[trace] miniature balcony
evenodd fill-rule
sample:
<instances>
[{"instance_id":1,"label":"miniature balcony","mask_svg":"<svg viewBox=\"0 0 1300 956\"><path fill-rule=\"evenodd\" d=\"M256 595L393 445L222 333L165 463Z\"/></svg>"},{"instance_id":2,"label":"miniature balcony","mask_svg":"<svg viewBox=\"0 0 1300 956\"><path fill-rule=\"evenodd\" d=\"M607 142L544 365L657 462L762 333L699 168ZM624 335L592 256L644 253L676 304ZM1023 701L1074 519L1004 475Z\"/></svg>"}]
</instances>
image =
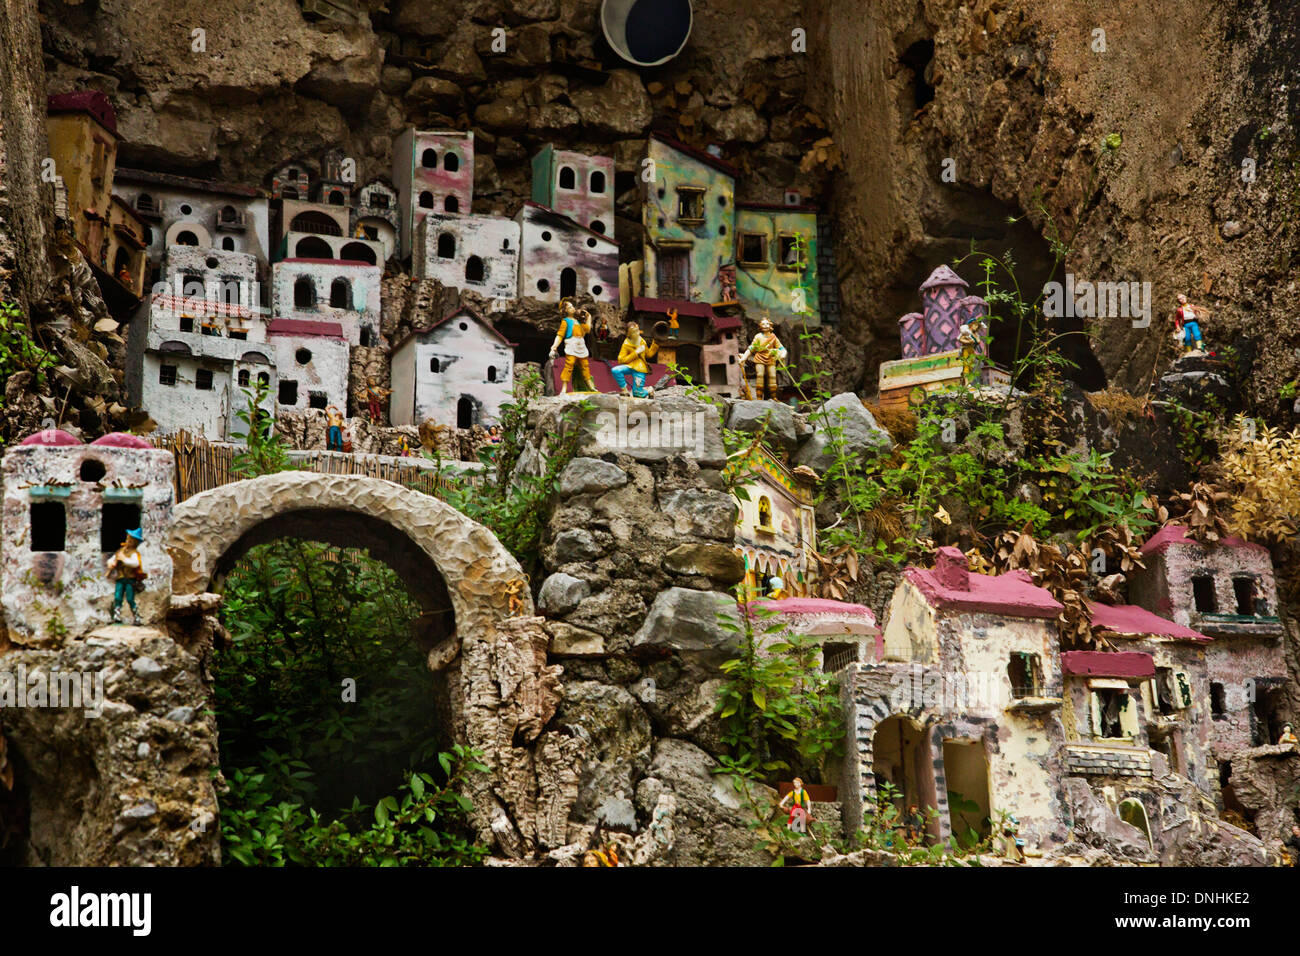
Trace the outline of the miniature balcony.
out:
<instances>
[{"instance_id":1,"label":"miniature balcony","mask_svg":"<svg viewBox=\"0 0 1300 956\"><path fill-rule=\"evenodd\" d=\"M1209 636L1237 636L1270 638L1283 635L1283 627L1279 617L1233 614L1214 612L1200 612L1198 621L1192 622L1194 626Z\"/></svg>"},{"instance_id":2,"label":"miniature balcony","mask_svg":"<svg viewBox=\"0 0 1300 956\"><path fill-rule=\"evenodd\" d=\"M1034 689L1013 689L1011 700L1004 709L1008 712L1015 713L1045 713L1060 708L1063 702L1063 698L1046 696L1039 693Z\"/></svg>"},{"instance_id":3,"label":"miniature balcony","mask_svg":"<svg viewBox=\"0 0 1300 956\"><path fill-rule=\"evenodd\" d=\"M225 208L217 211L215 218L215 229L220 232L245 232L247 227L247 218L244 212Z\"/></svg>"}]
</instances>

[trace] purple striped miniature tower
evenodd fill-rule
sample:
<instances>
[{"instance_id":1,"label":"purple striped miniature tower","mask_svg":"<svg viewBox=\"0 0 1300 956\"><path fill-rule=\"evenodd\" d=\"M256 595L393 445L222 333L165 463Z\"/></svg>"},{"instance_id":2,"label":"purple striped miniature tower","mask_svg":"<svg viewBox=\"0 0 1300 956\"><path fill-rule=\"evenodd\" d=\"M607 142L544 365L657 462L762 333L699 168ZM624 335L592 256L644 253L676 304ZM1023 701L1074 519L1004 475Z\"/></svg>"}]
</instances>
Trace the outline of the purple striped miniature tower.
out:
<instances>
[{"instance_id":1,"label":"purple striped miniature tower","mask_svg":"<svg viewBox=\"0 0 1300 956\"><path fill-rule=\"evenodd\" d=\"M923 315L917 311L904 316L899 320L902 351L903 358L917 358L927 354L927 340Z\"/></svg>"},{"instance_id":2,"label":"purple striped miniature tower","mask_svg":"<svg viewBox=\"0 0 1300 956\"><path fill-rule=\"evenodd\" d=\"M960 326L964 321L962 303L966 297L967 283L946 265L939 265L920 287L923 305L925 336L925 355L959 348L957 340Z\"/></svg>"}]
</instances>

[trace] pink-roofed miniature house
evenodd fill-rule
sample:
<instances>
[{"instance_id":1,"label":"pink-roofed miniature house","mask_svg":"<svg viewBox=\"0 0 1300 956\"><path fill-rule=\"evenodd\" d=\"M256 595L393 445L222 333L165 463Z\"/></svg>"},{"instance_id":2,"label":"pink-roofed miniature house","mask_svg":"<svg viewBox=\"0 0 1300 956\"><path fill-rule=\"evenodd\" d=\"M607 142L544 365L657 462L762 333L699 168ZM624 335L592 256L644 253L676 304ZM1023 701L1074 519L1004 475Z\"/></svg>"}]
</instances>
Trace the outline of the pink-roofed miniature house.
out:
<instances>
[{"instance_id":1,"label":"pink-roofed miniature house","mask_svg":"<svg viewBox=\"0 0 1300 956\"><path fill-rule=\"evenodd\" d=\"M774 613L782 626L782 634L797 634L815 638L822 651L821 668L826 673L836 672L854 662L878 656L884 652L880 628L871 609L863 605L821 598L792 597L776 600L764 599L750 602L748 606ZM755 627L761 631L767 622L756 620Z\"/></svg>"}]
</instances>

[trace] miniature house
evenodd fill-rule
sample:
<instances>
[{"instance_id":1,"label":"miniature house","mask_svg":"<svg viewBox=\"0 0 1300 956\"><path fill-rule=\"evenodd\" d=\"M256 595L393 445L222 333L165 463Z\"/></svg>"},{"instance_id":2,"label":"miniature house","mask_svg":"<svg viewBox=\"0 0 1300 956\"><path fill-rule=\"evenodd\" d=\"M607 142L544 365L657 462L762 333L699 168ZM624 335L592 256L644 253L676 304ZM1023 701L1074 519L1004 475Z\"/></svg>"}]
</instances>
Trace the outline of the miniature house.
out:
<instances>
[{"instance_id":1,"label":"miniature house","mask_svg":"<svg viewBox=\"0 0 1300 956\"><path fill-rule=\"evenodd\" d=\"M931 806L939 812L928 828L934 839L988 833L992 809L1012 811L1020 820L1022 835L1035 846L1063 843L1068 836L1059 779L1061 680L1056 619L1063 607L1023 571L991 576L970 573L965 556L956 547L939 548L934 569L907 568L893 595L884 627L882 658L845 669L848 726L856 729L856 748L851 747L840 792L846 803L846 825L857 827L863 803L875 801L878 785L888 782L900 792L901 809Z\"/></svg>"},{"instance_id":2,"label":"miniature house","mask_svg":"<svg viewBox=\"0 0 1300 956\"><path fill-rule=\"evenodd\" d=\"M1110 605L1090 603L1092 632L1125 654L1140 653L1150 658L1149 676L1139 685L1132 701L1136 708L1130 712L1127 705L1118 715L1130 737L1120 740L1117 752L1112 738L1105 738L1103 720L1115 720L1116 712L1106 713L1102 705L1111 699L1084 687L1091 680L1119 680L1115 674L1089 673L1066 678L1078 694L1071 707L1076 720L1066 728L1068 741L1092 741L1092 749L1072 743L1067 746L1067 760L1073 772L1089 775L1111 775L1114 766L1098 758L1099 753L1119 753L1116 763L1120 768L1127 764L1125 747L1145 747L1164 755L1169 769L1193 781L1205 794L1211 794L1211 773L1215 770L1209 758L1210 692L1207 668L1207 648L1213 641L1201 633L1134 605ZM1065 656L1077 664L1079 660L1069 652ZM1126 702L1132 686L1123 689ZM1145 662L1141 672L1149 672Z\"/></svg>"},{"instance_id":3,"label":"miniature house","mask_svg":"<svg viewBox=\"0 0 1300 956\"><path fill-rule=\"evenodd\" d=\"M348 207L289 200L282 200L274 204L272 212L272 231L274 246L273 260L289 258L362 262L371 265L382 264L384 250L381 242L355 236L351 226L352 210Z\"/></svg>"},{"instance_id":4,"label":"miniature house","mask_svg":"<svg viewBox=\"0 0 1300 956\"><path fill-rule=\"evenodd\" d=\"M735 546L745 565L745 589L750 595L761 596L769 594L772 577L780 577L787 595L804 596L808 594L812 570L808 552L815 547L815 518L811 493L806 484L791 473L760 443L753 447L750 460L753 470L743 488L747 498L738 498L739 511Z\"/></svg>"},{"instance_id":5,"label":"miniature house","mask_svg":"<svg viewBox=\"0 0 1300 956\"><path fill-rule=\"evenodd\" d=\"M1214 756L1222 762L1239 750L1276 742L1285 718L1285 687L1289 678L1285 658L1284 629L1277 614L1278 600L1271 558L1264 547L1232 537L1203 545L1188 536L1185 528L1170 524L1153 535L1141 548L1145 567L1129 573L1129 595L1136 604L1214 639L1206 650L1211 709L1210 738Z\"/></svg>"},{"instance_id":6,"label":"miniature house","mask_svg":"<svg viewBox=\"0 0 1300 956\"><path fill-rule=\"evenodd\" d=\"M782 639L789 634L811 638L820 649L820 669L826 673L834 673L854 662L878 658L881 646L881 631L871 610L863 605L818 598L792 597L775 600L756 600L749 605L771 612L774 617L767 619L756 616L754 626L766 641L768 628L774 623L780 626L774 639Z\"/></svg>"},{"instance_id":7,"label":"miniature house","mask_svg":"<svg viewBox=\"0 0 1300 956\"><path fill-rule=\"evenodd\" d=\"M967 295L968 284L946 265L939 265L919 288L924 310L920 313L910 313L899 320L904 358L914 358L957 349L959 328L973 319L987 314L987 305L981 297ZM980 339L983 351L987 352L986 335Z\"/></svg>"},{"instance_id":8,"label":"miniature house","mask_svg":"<svg viewBox=\"0 0 1300 956\"><path fill-rule=\"evenodd\" d=\"M419 131L412 128L402 133L393 144L392 179L399 196L401 240L400 251L402 259L412 254L415 229L429 212L448 213L471 213L474 177L474 140L472 132L439 131Z\"/></svg>"},{"instance_id":9,"label":"miniature house","mask_svg":"<svg viewBox=\"0 0 1300 956\"><path fill-rule=\"evenodd\" d=\"M738 317L716 315L710 304L635 296L630 303L631 316L637 320L644 334L660 344L658 359L663 365L680 367L693 384L706 386L710 393L726 398L739 398L743 395L741 369L738 361L744 347L741 340L742 322ZM670 311L676 314L677 329L671 329Z\"/></svg>"},{"instance_id":10,"label":"miniature house","mask_svg":"<svg viewBox=\"0 0 1300 956\"><path fill-rule=\"evenodd\" d=\"M520 228L518 221L502 217L436 213L431 213L421 219L415 230L414 251L412 255L413 276L418 279L435 279L447 287L476 292L493 298L512 299L517 297L519 276Z\"/></svg>"},{"instance_id":11,"label":"miniature house","mask_svg":"<svg viewBox=\"0 0 1300 956\"><path fill-rule=\"evenodd\" d=\"M311 173L308 167L300 161L294 161L281 167L273 173L270 179L270 197L275 200L284 200L305 201L311 199Z\"/></svg>"},{"instance_id":12,"label":"miniature house","mask_svg":"<svg viewBox=\"0 0 1300 956\"><path fill-rule=\"evenodd\" d=\"M817 280L817 209L812 206L740 203L736 212L736 288L739 299L747 309L778 321L795 318L813 327L820 324L820 296Z\"/></svg>"},{"instance_id":13,"label":"miniature house","mask_svg":"<svg viewBox=\"0 0 1300 956\"><path fill-rule=\"evenodd\" d=\"M26 644L80 637L111 621L112 588L104 564L122 543L128 529L142 528L144 541L139 547L149 586L136 598L142 624L158 624L166 615L170 600L171 560L165 546L173 499L173 460L170 452L155 449L138 436L111 433L86 446L66 432L53 429L36 433L6 451L3 460L3 567L0 578L5 621L11 642Z\"/></svg>"},{"instance_id":14,"label":"miniature house","mask_svg":"<svg viewBox=\"0 0 1300 956\"><path fill-rule=\"evenodd\" d=\"M615 241L537 203L525 202L516 217L520 232L520 250L518 268L518 294L550 302L558 302L563 298L580 296L611 303L618 302L619 248Z\"/></svg>"},{"instance_id":15,"label":"miniature house","mask_svg":"<svg viewBox=\"0 0 1300 956\"><path fill-rule=\"evenodd\" d=\"M738 399L744 396L743 372L739 359L746 347L742 339L743 323L739 317L715 315L712 321L713 332L709 340L701 346L701 361L703 381L710 393L723 398Z\"/></svg>"},{"instance_id":16,"label":"miniature house","mask_svg":"<svg viewBox=\"0 0 1300 956\"><path fill-rule=\"evenodd\" d=\"M653 179L645 180L642 211L644 238L644 296L714 304L723 300L719 269L734 262L734 192L736 168L708 152L699 151L657 134L650 135L647 147L648 169L653 170Z\"/></svg>"},{"instance_id":17,"label":"miniature house","mask_svg":"<svg viewBox=\"0 0 1300 956\"><path fill-rule=\"evenodd\" d=\"M169 291L152 294L129 326L126 384L130 401L145 408L163 433L186 429L216 441L246 434L246 426L237 416L247 405L241 389L260 380L274 386L274 372L266 330L266 312L255 303L258 261L247 254L175 245L167 250L162 279Z\"/></svg>"},{"instance_id":18,"label":"miniature house","mask_svg":"<svg viewBox=\"0 0 1300 956\"><path fill-rule=\"evenodd\" d=\"M395 345L391 352L391 387L390 414L393 425L418 425L427 420L460 428L497 423L501 406L511 400L513 384L513 345L472 309L458 308L426 331L416 331Z\"/></svg>"},{"instance_id":19,"label":"miniature house","mask_svg":"<svg viewBox=\"0 0 1300 956\"><path fill-rule=\"evenodd\" d=\"M379 266L355 261L288 258L272 266L272 312L278 318L334 323L341 327L343 337L350 346L374 346L380 345L381 291L382 272Z\"/></svg>"},{"instance_id":20,"label":"miniature house","mask_svg":"<svg viewBox=\"0 0 1300 956\"><path fill-rule=\"evenodd\" d=\"M382 260L386 261L398 253L400 239L401 217L398 193L386 179L379 178L369 182L359 190L355 216L354 236L379 242L383 248Z\"/></svg>"},{"instance_id":21,"label":"miniature house","mask_svg":"<svg viewBox=\"0 0 1300 956\"><path fill-rule=\"evenodd\" d=\"M276 318L266 327L277 376L275 403L278 411L303 411L310 408L325 410L330 404L346 412L348 402L349 348L342 326L337 322L283 318Z\"/></svg>"},{"instance_id":22,"label":"miniature house","mask_svg":"<svg viewBox=\"0 0 1300 956\"><path fill-rule=\"evenodd\" d=\"M328 149L322 159L321 173L316 185L314 200L322 204L348 207L352 205L352 195L353 183L344 172L345 159L342 151L337 148Z\"/></svg>"},{"instance_id":23,"label":"miniature house","mask_svg":"<svg viewBox=\"0 0 1300 956\"><path fill-rule=\"evenodd\" d=\"M532 159L532 201L572 220L581 226L601 235L612 235L614 230L614 160L610 158L557 149L548 143Z\"/></svg>"},{"instance_id":24,"label":"miniature house","mask_svg":"<svg viewBox=\"0 0 1300 956\"><path fill-rule=\"evenodd\" d=\"M104 94L93 90L49 96L48 101L47 131L50 153L58 176L62 179L75 238L98 280L108 305L116 312L133 309L145 289L147 226L126 203L113 203L118 138L115 111Z\"/></svg>"},{"instance_id":25,"label":"miniature house","mask_svg":"<svg viewBox=\"0 0 1300 956\"><path fill-rule=\"evenodd\" d=\"M269 211L267 200L254 189L238 185L120 167L114 181L114 194L131 206L148 227L146 232L148 257L155 269L160 268L166 249L173 244L245 253L266 261L268 255Z\"/></svg>"}]
</instances>

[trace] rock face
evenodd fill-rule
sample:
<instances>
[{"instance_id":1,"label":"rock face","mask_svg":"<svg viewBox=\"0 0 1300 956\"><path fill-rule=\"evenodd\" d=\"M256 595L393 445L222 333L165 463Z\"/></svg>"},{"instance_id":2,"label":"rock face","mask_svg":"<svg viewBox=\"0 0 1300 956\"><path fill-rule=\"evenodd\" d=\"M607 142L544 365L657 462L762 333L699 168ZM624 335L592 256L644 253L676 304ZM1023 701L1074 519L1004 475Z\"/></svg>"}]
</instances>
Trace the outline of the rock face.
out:
<instances>
[{"instance_id":1,"label":"rock face","mask_svg":"<svg viewBox=\"0 0 1300 956\"><path fill-rule=\"evenodd\" d=\"M811 415L815 430L812 436L800 447L793 460L796 465L806 465L819 472L824 472L835 462L837 454L841 452L851 460L889 450L893 445L893 440L885 429L881 428L856 394L842 393L828 400L822 407Z\"/></svg>"}]
</instances>

